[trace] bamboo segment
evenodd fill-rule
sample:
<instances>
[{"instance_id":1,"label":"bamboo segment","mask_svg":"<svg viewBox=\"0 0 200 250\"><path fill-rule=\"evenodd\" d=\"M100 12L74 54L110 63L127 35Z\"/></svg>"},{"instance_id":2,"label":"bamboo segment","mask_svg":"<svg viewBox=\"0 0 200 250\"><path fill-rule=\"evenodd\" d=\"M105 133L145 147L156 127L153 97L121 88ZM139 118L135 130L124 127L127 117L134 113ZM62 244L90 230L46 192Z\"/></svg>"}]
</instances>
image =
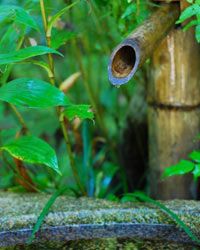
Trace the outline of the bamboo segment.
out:
<instances>
[{"instance_id":1,"label":"bamboo segment","mask_svg":"<svg viewBox=\"0 0 200 250\"><path fill-rule=\"evenodd\" d=\"M115 48L112 54L108 67L108 73L110 82L114 85L119 85L127 83L133 76L138 68L151 56L153 52L160 42L167 34L174 25L179 15L179 3L173 3L171 4L165 4L161 7L146 21L133 32L128 38Z\"/></svg>"},{"instance_id":2,"label":"bamboo segment","mask_svg":"<svg viewBox=\"0 0 200 250\"><path fill-rule=\"evenodd\" d=\"M194 38L194 34L193 30L188 30L186 33L179 29L175 30L172 30L163 42L159 45L159 49L155 50L152 59L151 71L152 75L153 83L149 85L148 94L148 101L151 103L158 103L164 105L176 107L198 106L200 103L200 47Z\"/></svg>"},{"instance_id":3,"label":"bamboo segment","mask_svg":"<svg viewBox=\"0 0 200 250\"><path fill-rule=\"evenodd\" d=\"M200 131L200 49L194 38L194 31L191 29L186 32L179 30L172 30L169 34L162 42L153 55L152 61L151 74L152 79L148 89L148 101L150 105L149 112L149 147L150 169L150 178L151 194L156 198L162 199L183 198L194 198L191 191L191 186L192 180L191 176L183 176L171 177L162 182L160 179L165 167L176 164L181 159L186 158L191 151L198 148L199 144L195 139Z\"/></svg>"},{"instance_id":4,"label":"bamboo segment","mask_svg":"<svg viewBox=\"0 0 200 250\"><path fill-rule=\"evenodd\" d=\"M189 111L180 110L149 107L148 111L149 127L149 160L150 170L149 181L151 189L151 196L158 199L173 199L177 198L182 199L186 199L195 198L193 193L195 192L192 180L192 176L188 175L170 177L164 180L160 180L165 168L178 163L179 159L186 159L188 154L193 150L198 147L199 142L195 140L200 128L200 109L197 109Z\"/></svg>"}]
</instances>

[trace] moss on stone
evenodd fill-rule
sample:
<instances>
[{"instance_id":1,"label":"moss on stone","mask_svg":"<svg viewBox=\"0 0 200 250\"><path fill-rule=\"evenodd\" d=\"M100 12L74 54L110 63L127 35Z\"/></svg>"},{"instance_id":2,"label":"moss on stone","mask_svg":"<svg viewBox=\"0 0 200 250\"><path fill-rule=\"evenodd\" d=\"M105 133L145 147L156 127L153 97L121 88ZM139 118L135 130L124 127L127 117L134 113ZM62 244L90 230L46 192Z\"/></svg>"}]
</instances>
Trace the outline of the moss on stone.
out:
<instances>
[{"instance_id":1,"label":"moss on stone","mask_svg":"<svg viewBox=\"0 0 200 250\"><path fill-rule=\"evenodd\" d=\"M175 225L176 224L169 216L159 209L149 204L141 203L117 203L99 199L85 198L77 198L63 196L58 198L50 210L50 212L44 221L42 228L57 226L87 224L124 223L155 224ZM40 213L50 196L45 194L21 194L5 192L0 192L0 232L4 231L26 229L31 229L35 223ZM98 240L89 240L69 241L66 243L58 242L40 243L40 250L48 244L48 249L77 249L81 246L83 247L79 249L85 249L89 250L96 249L138 249L142 243L142 249L162 249L160 245L170 247L174 244L156 243L159 247L157 248L151 248L153 243L146 241L142 241L130 240L122 241L115 239L100 239ZM173 201L163 202L166 206L172 210L199 236L200 231L200 206L198 201L182 201L175 200ZM37 249L37 246L33 244L22 249ZM177 249L191 249L183 246ZM13 249L11 248L0 248L1 249ZM172 248L162 248L165 249L174 249ZM85 246L88 248L83 248Z\"/></svg>"},{"instance_id":2,"label":"moss on stone","mask_svg":"<svg viewBox=\"0 0 200 250\"><path fill-rule=\"evenodd\" d=\"M58 198L57 200L50 210L49 214L44 221L44 226L53 226L69 224L77 224L81 223L84 224L93 223L118 222L152 223L157 223L174 224L171 218L163 212L149 204L131 203L125 203L121 204L98 199L82 198L77 199L72 197L67 197L63 196ZM2 192L0 195L0 230L8 230L26 227L31 228L36 221L37 218L50 196L41 194L26 194L6 193ZM198 202L194 201L176 201L165 202L165 205L179 215L182 220L191 227L195 228L200 226L200 219L198 215L200 212L200 207Z\"/></svg>"}]
</instances>

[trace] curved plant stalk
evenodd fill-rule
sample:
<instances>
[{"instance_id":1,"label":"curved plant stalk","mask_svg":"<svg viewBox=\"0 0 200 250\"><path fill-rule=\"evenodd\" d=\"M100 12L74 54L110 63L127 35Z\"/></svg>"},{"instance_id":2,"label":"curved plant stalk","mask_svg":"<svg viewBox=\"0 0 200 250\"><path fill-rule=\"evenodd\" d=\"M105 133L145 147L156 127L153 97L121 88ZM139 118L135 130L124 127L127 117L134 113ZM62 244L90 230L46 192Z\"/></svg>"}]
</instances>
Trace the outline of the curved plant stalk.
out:
<instances>
[{"instance_id":1,"label":"curved plant stalk","mask_svg":"<svg viewBox=\"0 0 200 250\"><path fill-rule=\"evenodd\" d=\"M82 195L86 196L87 194L81 182L80 178L78 174L77 169L75 162L74 156L72 151L70 142L69 137L68 131L65 122L66 121L64 118L61 113L62 113L60 108L58 108L57 111L58 116L60 123L61 128L64 138L68 155L69 155L70 165L73 175L77 185L79 188L82 194ZM48 29L48 25L46 14L44 2L43 0L40 0L41 13L42 15L43 22L46 38L46 42L48 47L51 48L51 24ZM52 73L52 75L53 76L49 77L51 84L55 86L56 84L54 70L54 62L53 58L51 54L48 54L48 59L49 67Z\"/></svg>"},{"instance_id":2,"label":"curved plant stalk","mask_svg":"<svg viewBox=\"0 0 200 250\"><path fill-rule=\"evenodd\" d=\"M28 129L24 119L20 113L14 105L11 104L9 105L15 115L16 116L18 120L21 125L22 129L21 132L22 130L22 134L26 134L28 131Z\"/></svg>"}]
</instances>

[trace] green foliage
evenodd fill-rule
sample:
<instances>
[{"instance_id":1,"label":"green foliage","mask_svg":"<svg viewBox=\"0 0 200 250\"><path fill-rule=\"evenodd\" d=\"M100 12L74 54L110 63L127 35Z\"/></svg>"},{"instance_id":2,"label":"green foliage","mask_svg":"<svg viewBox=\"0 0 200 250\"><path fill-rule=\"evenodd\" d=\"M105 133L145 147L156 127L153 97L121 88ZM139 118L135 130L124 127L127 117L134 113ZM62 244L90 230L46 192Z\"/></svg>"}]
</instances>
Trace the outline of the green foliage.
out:
<instances>
[{"instance_id":1,"label":"green foliage","mask_svg":"<svg viewBox=\"0 0 200 250\"><path fill-rule=\"evenodd\" d=\"M114 23L113 25L117 26L118 30L123 36L128 34L146 19L150 13L149 7L152 3L148 0L132 1L127 0L125 1L116 0L116 1L109 0L105 1L99 0L95 0L95 4L96 3L98 8L102 11L102 10L106 9L108 13L107 15L111 15L114 19ZM91 2L91 8L94 8L94 4L93 6Z\"/></svg>"},{"instance_id":2,"label":"green foliage","mask_svg":"<svg viewBox=\"0 0 200 250\"><path fill-rule=\"evenodd\" d=\"M163 178L172 176L177 175L183 175L188 173L192 173L194 177L195 181L200 175L200 151L193 151L187 156L191 159L187 160L182 160L178 163L176 165L165 168L163 175Z\"/></svg>"},{"instance_id":3,"label":"green foliage","mask_svg":"<svg viewBox=\"0 0 200 250\"><path fill-rule=\"evenodd\" d=\"M86 105L82 104L80 105L71 105L65 108L64 112L63 112L64 114L70 121L77 117L81 119L89 119L93 120L94 118L94 114L91 110L91 109L90 105Z\"/></svg>"},{"instance_id":4,"label":"green foliage","mask_svg":"<svg viewBox=\"0 0 200 250\"><path fill-rule=\"evenodd\" d=\"M17 6L9 5L1 5L0 8L0 24L3 22L13 22L23 24L32 28L38 31L39 31L39 27L35 20L22 8Z\"/></svg>"},{"instance_id":5,"label":"green foliage","mask_svg":"<svg viewBox=\"0 0 200 250\"><path fill-rule=\"evenodd\" d=\"M69 41L76 36L76 33L68 31L63 30L61 31L57 31L53 29L53 34L52 38L51 43L52 48L57 49L61 47L61 46L66 44L67 41Z\"/></svg>"},{"instance_id":6,"label":"green foliage","mask_svg":"<svg viewBox=\"0 0 200 250\"><path fill-rule=\"evenodd\" d=\"M47 30L42 27L42 19L39 1L9 0L2 3L15 5L0 15L0 85L0 121L0 141L1 145L6 145L16 137L32 136L42 138L55 148L58 161L59 169L63 176L53 175L47 169L29 166L30 162L24 163L33 182L41 191L52 192L67 185L76 195L80 195L80 189L77 185L71 168L71 159L73 158L75 169L80 177L81 181L89 196L111 199L117 200L116 193L122 192L127 186L126 181L122 181L122 169L119 163L119 156L116 149L119 138L119 132L123 126L130 97L134 93L133 84L120 91L110 87L107 78L106 68L110 50L129 32L144 20L149 14L149 2L141 0L136 3L132 1L72 1L66 4L62 1L44 1L47 20ZM2 187L13 188L20 186L16 181L17 170L12 157L6 153L2 153L0 160L0 180ZM80 72L79 79L71 83L71 87L64 93L58 89L63 81L75 72ZM70 139L66 142L72 150L66 151L65 141L59 123L61 119ZM132 5L136 6L137 11L123 17L127 8ZM95 110L95 117L99 116L93 126L94 115L91 110ZM143 80L142 73L137 80L140 84ZM61 48L63 57L54 56L62 54L56 50ZM63 113L69 119L62 120ZM46 35L49 40L49 44L45 42ZM24 132L23 122L28 130ZM48 82L55 83L55 87L51 85ZM24 149L29 146L23 144ZM41 165L36 161L34 165ZM85 106L81 103L90 103ZM73 119L77 116L81 119Z\"/></svg>"},{"instance_id":7,"label":"green foliage","mask_svg":"<svg viewBox=\"0 0 200 250\"><path fill-rule=\"evenodd\" d=\"M9 53L4 54L0 54L0 65L9 64L23 61L30 58L37 56L39 56L51 53L58 54L58 55L62 55L62 54L58 52L53 49L43 46L31 46L33 47L29 47L22 49L21 49L17 51L13 51Z\"/></svg>"},{"instance_id":8,"label":"green foliage","mask_svg":"<svg viewBox=\"0 0 200 250\"><path fill-rule=\"evenodd\" d=\"M49 21L47 27L47 36L50 37L51 37L51 34L53 26L60 17L64 14L71 8L77 4L80 0L78 0L64 8L54 15Z\"/></svg>"},{"instance_id":9,"label":"green foliage","mask_svg":"<svg viewBox=\"0 0 200 250\"><path fill-rule=\"evenodd\" d=\"M47 143L40 139L32 136L23 136L8 143L0 147L1 152L2 150L6 151L11 155L16 158L22 161L33 164L39 164L44 165L54 170L58 173L60 174L60 172L58 166L57 158L55 152Z\"/></svg>"},{"instance_id":10,"label":"green foliage","mask_svg":"<svg viewBox=\"0 0 200 250\"><path fill-rule=\"evenodd\" d=\"M186 160L181 160L179 163L173 166L166 168L165 169L163 176L163 177L167 177L175 175L181 175L191 172L194 168L195 164L191 162Z\"/></svg>"},{"instance_id":11,"label":"green foliage","mask_svg":"<svg viewBox=\"0 0 200 250\"><path fill-rule=\"evenodd\" d=\"M44 81L36 79L23 78L19 78L12 81L0 88L0 100L19 106L23 106L31 108L44 108L58 106L65 106L70 104L70 103L67 97L57 88Z\"/></svg>"},{"instance_id":12,"label":"green foliage","mask_svg":"<svg viewBox=\"0 0 200 250\"><path fill-rule=\"evenodd\" d=\"M64 8L56 14L52 16L45 27L45 29L47 40L47 46L39 46L35 40L36 45L23 48L25 37L29 38L29 31L24 29L25 26L33 28L35 31L39 31L38 26L33 17L29 15L25 9L17 6L4 5L0 7L0 16L2 28L8 29L0 42L1 48L0 61L0 65L5 65L1 73L2 73L1 82L3 86L0 89L0 100L19 107L30 108L40 108L59 107L57 110L58 116L62 110L61 106L66 108L66 114L71 119L76 116L83 118L81 119L93 118L93 113L89 109L90 105L77 105L71 104L66 95L55 86L55 79L53 61L51 54L63 55L61 53L50 47L51 41L51 37L47 37L55 34L52 31L53 26L58 22L59 18L78 2L78 1ZM8 141L8 143L3 143L3 135L1 141L2 145L1 150L7 152L13 157L28 163L44 165L53 169L59 173L61 173L58 167L58 163L55 151L44 141L31 135L23 135L31 132L27 132L28 128L24 119L20 112L15 106L11 106L22 127L17 133L18 139ZM20 78L7 82L9 76L15 63L19 65L26 65L31 64L39 66L47 72L51 84L41 80L33 78ZM61 31L59 35L58 29L53 40L52 38L54 47L58 48L71 38L73 33ZM48 55L48 64L44 61L33 60L32 57L41 56L43 55ZM67 148L70 159L73 157L68 140L67 142ZM17 39L13 39L14 43L9 43L13 35ZM41 9L42 15L44 15L45 10ZM67 130L64 135L67 141ZM65 130L65 126L63 125L60 127ZM72 171L76 172L72 165ZM9 166L11 163L6 160ZM18 29L14 29L15 25Z\"/></svg>"},{"instance_id":13,"label":"green foliage","mask_svg":"<svg viewBox=\"0 0 200 250\"><path fill-rule=\"evenodd\" d=\"M186 30L193 26L197 26L195 28L195 36L197 41L200 42L200 1L198 0L194 0L196 1L188 1L191 5L184 10L183 11L180 16L178 21L176 22L177 24L182 23L184 23L185 21L189 21L188 22L184 28L184 30ZM191 20L192 17L197 19L194 20Z\"/></svg>"},{"instance_id":14,"label":"green foliage","mask_svg":"<svg viewBox=\"0 0 200 250\"><path fill-rule=\"evenodd\" d=\"M195 180L199 179L197 178L200 177L200 164L195 164L195 166L192 173L193 173Z\"/></svg>"}]
</instances>

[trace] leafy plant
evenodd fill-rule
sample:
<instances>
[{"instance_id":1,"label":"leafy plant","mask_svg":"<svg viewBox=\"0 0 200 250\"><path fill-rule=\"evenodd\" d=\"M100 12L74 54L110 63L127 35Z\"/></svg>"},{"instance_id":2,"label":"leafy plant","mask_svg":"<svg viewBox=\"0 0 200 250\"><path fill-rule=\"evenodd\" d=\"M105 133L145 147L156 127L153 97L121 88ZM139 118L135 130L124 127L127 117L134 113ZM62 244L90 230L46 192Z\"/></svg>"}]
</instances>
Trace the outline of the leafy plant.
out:
<instances>
[{"instance_id":1,"label":"leafy plant","mask_svg":"<svg viewBox=\"0 0 200 250\"><path fill-rule=\"evenodd\" d=\"M61 55L61 53L51 48L52 28L61 16L80 1L77 1L63 9L51 17L50 21L47 21L45 8L43 0L41 0L40 4L47 46L43 46L39 45L22 48L25 35L20 41L19 46L12 51L0 54L0 65L6 65L5 73L1 73L4 80L0 89L0 100L8 103L14 112L21 125L21 130L16 133L16 138L1 146L0 150L8 152L15 160L16 165L21 175L23 167L23 178L30 182L31 180L26 172L26 168L22 165L21 161L37 165L40 164L51 168L61 175L58 165L58 161L54 150L44 141L36 137L32 136L24 119L17 107L34 108L39 108L56 107L57 114L69 157L71 169L75 180L79 188L83 195L86 194L78 173L75 162L69 139L68 130L66 126L68 120L72 120L76 117L80 117L82 119L95 119L89 105L76 105L71 103L63 92L56 87L56 80L54 72L54 59L52 55L53 54ZM48 55L48 63L36 60L29 62L37 65L46 70L48 74L50 83L45 82L39 79L27 78L19 78L7 83L7 81L13 64L23 62L28 59L43 55ZM31 17L27 11L20 7L11 5L2 5L0 8L1 24L11 25L15 25L19 23L23 31L22 34L24 34L25 27L29 27L39 31L39 26L35 20ZM57 48L63 44L63 39L60 43L54 41L55 47ZM10 70L8 72L8 66Z\"/></svg>"},{"instance_id":2,"label":"leafy plant","mask_svg":"<svg viewBox=\"0 0 200 250\"><path fill-rule=\"evenodd\" d=\"M165 168L163 175L162 174L163 178L164 178L176 175L182 175L190 173L194 174L193 175L195 180L197 180L200 176L200 152L198 151L193 151L189 155L188 154L189 158L188 160L182 160L175 165Z\"/></svg>"},{"instance_id":3,"label":"leafy plant","mask_svg":"<svg viewBox=\"0 0 200 250\"><path fill-rule=\"evenodd\" d=\"M190 6L185 9L181 14L177 22L176 23L178 24L187 22L188 23L184 26L184 30L188 30L190 27L195 26L195 36L197 41L200 42L200 1L198 0L187 0L188 3L190 3ZM190 19L193 18L192 20Z\"/></svg>"}]
</instances>

